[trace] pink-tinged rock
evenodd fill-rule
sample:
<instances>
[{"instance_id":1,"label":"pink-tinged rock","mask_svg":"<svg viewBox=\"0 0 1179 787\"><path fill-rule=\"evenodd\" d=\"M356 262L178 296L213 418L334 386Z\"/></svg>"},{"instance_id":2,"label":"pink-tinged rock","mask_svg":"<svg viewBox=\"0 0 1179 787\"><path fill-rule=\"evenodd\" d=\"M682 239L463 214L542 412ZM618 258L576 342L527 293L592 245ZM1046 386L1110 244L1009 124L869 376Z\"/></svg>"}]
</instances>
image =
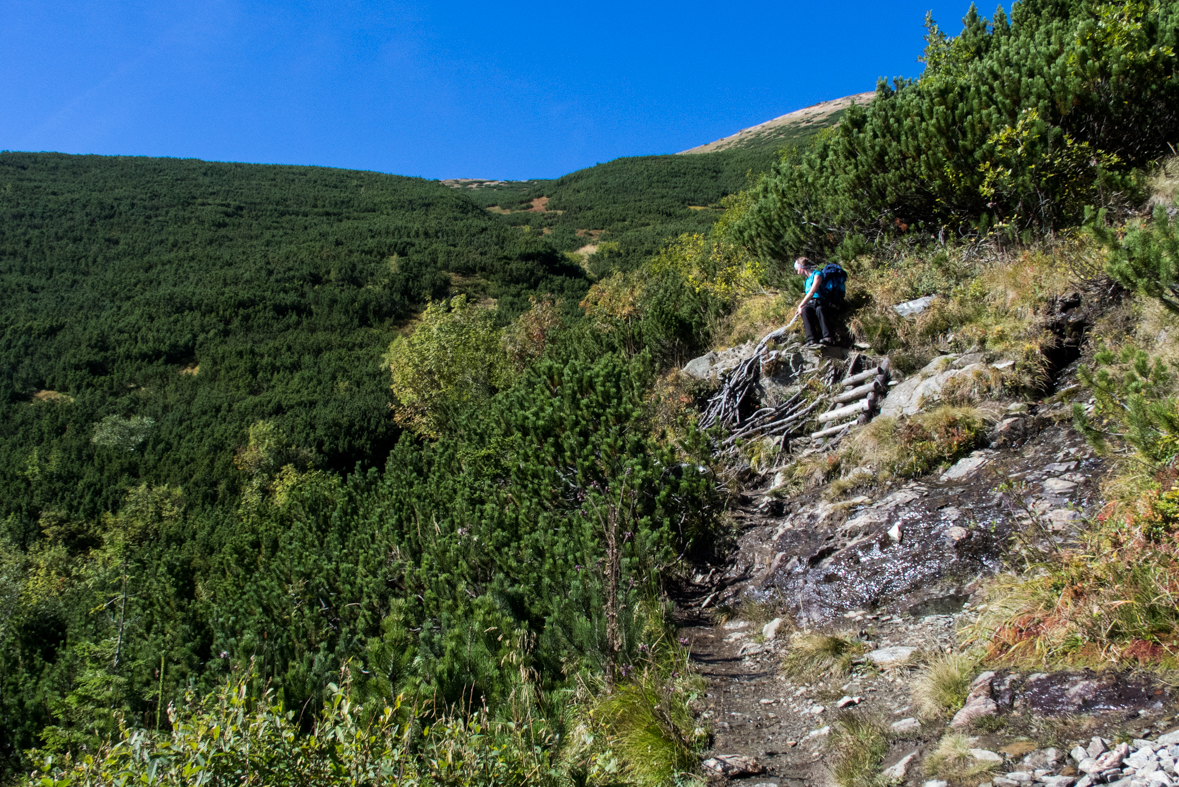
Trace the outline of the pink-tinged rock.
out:
<instances>
[{"instance_id":1,"label":"pink-tinged rock","mask_svg":"<svg viewBox=\"0 0 1179 787\"><path fill-rule=\"evenodd\" d=\"M755 759L742 755L732 754L728 755L717 755L702 762L703 767L720 775L732 778L757 775L763 773L764 769Z\"/></svg>"},{"instance_id":2,"label":"pink-tinged rock","mask_svg":"<svg viewBox=\"0 0 1179 787\"><path fill-rule=\"evenodd\" d=\"M882 774L886 781L891 782L899 783L903 781L910 763L918 756L918 751L915 750L890 767L885 769Z\"/></svg>"},{"instance_id":3,"label":"pink-tinged rock","mask_svg":"<svg viewBox=\"0 0 1179 787\"><path fill-rule=\"evenodd\" d=\"M989 697L980 696L971 700L955 715L950 724L954 728L962 728L967 726L977 719L997 715L999 711L997 703Z\"/></svg>"}]
</instances>

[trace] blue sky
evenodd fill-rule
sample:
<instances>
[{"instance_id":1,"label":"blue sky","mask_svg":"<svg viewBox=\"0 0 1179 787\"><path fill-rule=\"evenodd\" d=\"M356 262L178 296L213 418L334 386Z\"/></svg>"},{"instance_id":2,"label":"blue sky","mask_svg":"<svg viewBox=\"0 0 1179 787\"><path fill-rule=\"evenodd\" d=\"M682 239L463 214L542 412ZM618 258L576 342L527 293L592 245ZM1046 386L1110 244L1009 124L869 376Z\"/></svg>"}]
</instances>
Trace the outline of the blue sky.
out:
<instances>
[{"instance_id":1,"label":"blue sky","mask_svg":"<svg viewBox=\"0 0 1179 787\"><path fill-rule=\"evenodd\" d=\"M210 160L333 166L432 178L473 177L516 179L553 177L622 156L677 152L823 100L873 89L878 76L918 76L926 10L951 34L957 33L969 3L898 0L894 3L688 2L378 2L351 0L268 3L233 0L0 0L0 149L203 158Z\"/></svg>"}]
</instances>

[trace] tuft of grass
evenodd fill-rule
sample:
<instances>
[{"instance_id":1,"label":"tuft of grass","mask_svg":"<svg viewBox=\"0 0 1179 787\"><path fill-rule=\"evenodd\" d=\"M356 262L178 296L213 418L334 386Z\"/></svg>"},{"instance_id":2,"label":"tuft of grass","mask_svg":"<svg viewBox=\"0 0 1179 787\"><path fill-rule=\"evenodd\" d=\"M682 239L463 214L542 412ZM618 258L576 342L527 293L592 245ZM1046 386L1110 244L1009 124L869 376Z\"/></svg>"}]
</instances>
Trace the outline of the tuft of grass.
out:
<instances>
[{"instance_id":1,"label":"tuft of grass","mask_svg":"<svg viewBox=\"0 0 1179 787\"><path fill-rule=\"evenodd\" d=\"M840 468L840 458L838 454L813 453L800 458L783 467L781 478L782 483L770 492L775 498L787 500L804 492L818 487L829 481Z\"/></svg>"},{"instance_id":2,"label":"tuft of grass","mask_svg":"<svg viewBox=\"0 0 1179 787\"><path fill-rule=\"evenodd\" d=\"M1148 187L1152 195L1147 205L1148 209L1153 209L1154 205L1173 206L1179 199L1179 156L1172 156L1161 162L1157 169L1150 177L1148 181Z\"/></svg>"},{"instance_id":3,"label":"tuft of grass","mask_svg":"<svg viewBox=\"0 0 1179 787\"><path fill-rule=\"evenodd\" d=\"M935 751L926 757L925 766L928 774L938 779L944 780L954 787L973 787L987 780L987 776L995 770L996 764L976 758L970 751L974 746L974 739L960 733L949 733L940 740Z\"/></svg>"},{"instance_id":4,"label":"tuft of grass","mask_svg":"<svg viewBox=\"0 0 1179 787\"><path fill-rule=\"evenodd\" d=\"M626 774L633 783L645 787L657 787L692 774L696 769L699 759L696 749L706 742L698 732L690 706L691 694L675 680L660 676L656 670L646 670L635 675L599 702L593 713L594 718L603 725L610 749L624 762Z\"/></svg>"},{"instance_id":5,"label":"tuft of grass","mask_svg":"<svg viewBox=\"0 0 1179 787\"><path fill-rule=\"evenodd\" d=\"M962 632L966 643L985 647L988 661L1004 664L1035 666L1053 664L1099 667L1115 662L1130 666L1176 667L1179 657L1179 564L1174 555L1151 549L1102 551L1093 549L1078 549L1065 552L1059 561L1038 566L1039 573L1022 576L1007 574L997 576L989 583L985 607L976 621ZM1097 541L1091 534L1083 534L1086 540Z\"/></svg>"},{"instance_id":6,"label":"tuft of grass","mask_svg":"<svg viewBox=\"0 0 1179 787\"><path fill-rule=\"evenodd\" d=\"M740 446L739 451L748 463L753 472L762 475L770 471L781 454L780 438L756 438Z\"/></svg>"},{"instance_id":7,"label":"tuft of grass","mask_svg":"<svg viewBox=\"0 0 1179 787\"><path fill-rule=\"evenodd\" d=\"M971 728L978 731L992 734L997 733L1007 728L1008 724L1008 720L1005 716L999 715L983 716L972 720Z\"/></svg>"},{"instance_id":8,"label":"tuft of grass","mask_svg":"<svg viewBox=\"0 0 1179 787\"><path fill-rule=\"evenodd\" d=\"M1001 371L989 366L982 369L972 370L970 374L962 374L952 377L945 382L939 394L941 401L948 405L964 407L995 399L1001 396L1006 386L1007 379Z\"/></svg>"},{"instance_id":9,"label":"tuft of grass","mask_svg":"<svg viewBox=\"0 0 1179 787\"><path fill-rule=\"evenodd\" d=\"M957 459L982 444L993 415L979 408L942 405L933 410L905 418L878 417L852 435L841 452L841 466L853 469L844 475L844 487L872 478L877 482L919 475Z\"/></svg>"},{"instance_id":10,"label":"tuft of grass","mask_svg":"<svg viewBox=\"0 0 1179 787\"><path fill-rule=\"evenodd\" d=\"M854 638L809 632L796 632L791 637L789 646L781 662L781 673L794 680L813 681L828 677L841 677L849 674L856 659L866 651L865 645Z\"/></svg>"},{"instance_id":11,"label":"tuft of grass","mask_svg":"<svg viewBox=\"0 0 1179 787\"><path fill-rule=\"evenodd\" d=\"M834 782L841 787L883 787L887 784L881 773L881 767L889 749L889 729L880 718L851 713L840 715L835 721L828 743L831 754L831 772Z\"/></svg>"},{"instance_id":12,"label":"tuft of grass","mask_svg":"<svg viewBox=\"0 0 1179 787\"><path fill-rule=\"evenodd\" d=\"M771 331L788 323L800 297L789 293L768 292L755 295L744 300L727 316L720 320L712 331L714 347L730 347L757 340Z\"/></svg>"},{"instance_id":13,"label":"tuft of grass","mask_svg":"<svg viewBox=\"0 0 1179 787\"><path fill-rule=\"evenodd\" d=\"M976 659L965 653L952 653L938 656L927 662L912 684L912 698L921 716L927 719L948 718L964 705L977 665Z\"/></svg>"},{"instance_id":14,"label":"tuft of grass","mask_svg":"<svg viewBox=\"0 0 1179 787\"><path fill-rule=\"evenodd\" d=\"M1003 355L1017 360L1015 374L1002 381L1003 387L1033 389L1044 383L1045 351L1054 345L1057 338L1043 327L1042 307L1056 297L1075 289L1071 274L1075 260L1088 254L1094 243L1084 238L1026 251L1016 255L974 246L888 261L876 261L875 267L857 269L849 285L849 327L859 341L867 342L876 354L888 353L899 372L915 371L939 353L972 351ZM931 294L939 296L921 315L902 319L892 308L896 303Z\"/></svg>"}]
</instances>

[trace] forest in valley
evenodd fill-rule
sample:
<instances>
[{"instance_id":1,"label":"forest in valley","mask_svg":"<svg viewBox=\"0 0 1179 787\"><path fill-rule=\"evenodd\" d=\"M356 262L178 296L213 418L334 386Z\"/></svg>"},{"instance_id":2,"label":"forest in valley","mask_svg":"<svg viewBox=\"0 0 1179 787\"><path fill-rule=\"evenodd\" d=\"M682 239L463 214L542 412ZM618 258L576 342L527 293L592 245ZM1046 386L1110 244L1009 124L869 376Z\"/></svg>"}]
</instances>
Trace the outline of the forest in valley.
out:
<instances>
[{"instance_id":1,"label":"forest in valley","mask_svg":"<svg viewBox=\"0 0 1179 787\"><path fill-rule=\"evenodd\" d=\"M987 20L971 7L961 36L947 37L928 19L922 78L880 83L873 103L849 109L836 127L791 139L779 149L621 159L553 180L477 190L370 172L161 159L0 153L0 780L27 784L693 784L709 730L692 712L701 685L674 633L669 587L726 549L733 533L723 514L740 486L713 457L714 434L695 429L696 409L710 391L674 370L710 347L736 344L788 318L800 284L788 276L795 255L840 260L854 275L846 317L856 339L911 369L934 340L1013 343L1031 355L1049 348L1021 336L987 334L983 271L950 250L989 244L1016 251L1083 237L1112 283L1137 297L1175 301L1179 263L1174 216L1150 185L1179 141L1179 9L1168 3L1024 0ZM1176 434L1173 390L1123 374L1108 385L1138 399L1136 430L1161 458ZM961 308L911 333L887 313L893 299L944 291Z\"/></svg>"}]
</instances>

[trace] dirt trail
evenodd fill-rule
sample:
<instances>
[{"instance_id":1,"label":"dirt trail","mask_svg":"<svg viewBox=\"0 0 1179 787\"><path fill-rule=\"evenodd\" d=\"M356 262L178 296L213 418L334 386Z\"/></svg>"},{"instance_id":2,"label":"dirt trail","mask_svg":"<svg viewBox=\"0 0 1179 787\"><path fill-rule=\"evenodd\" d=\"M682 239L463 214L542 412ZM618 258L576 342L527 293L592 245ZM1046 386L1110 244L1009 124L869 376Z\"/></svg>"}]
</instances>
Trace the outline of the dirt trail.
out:
<instances>
[{"instance_id":1,"label":"dirt trail","mask_svg":"<svg viewBox=\"0 0 1179 787\"><path fill-rule=\"evenodd\" d=\"M831 783L827 741L833 721L843 712L866 713L885 720L894 730L887 766L916 751L916 763L944 731L944 725L921 725L912 706L910 682L921 657L959 647L956 631L975 619L979 578L997 572L1005 559L1014 559L1009 534L1035 532L1059 545L1074 542L1082 515L1100 505L1098 484L1107 467L1064 420L1070 403L1063 401L1030 409L1016 433L966 458L950 472L924 477L841 501L823 501L818 489L783 503L771 503L755 490L735 513L739 526L736 548L727 563L701 578L680 597L681 636L688 641L693 661L710 685L701 717L715 737L709 757L735 755L757 762L753 772L712 776L713 783L797 787ZM907 662L879 670L863 664L847 676L808 683L784 678L778 671L795 619L815 630L859 637L867 650L913 649ZM903 783L920 784L926 779L917 765ZM1001 493L999 485L1015 481L1020 494ZM768 614L782 617L777 627L764 628ZM1000 747L1002 735L980 742ZM742 609L750 619L730 616Z\"/></svg>"}]
</instances>

